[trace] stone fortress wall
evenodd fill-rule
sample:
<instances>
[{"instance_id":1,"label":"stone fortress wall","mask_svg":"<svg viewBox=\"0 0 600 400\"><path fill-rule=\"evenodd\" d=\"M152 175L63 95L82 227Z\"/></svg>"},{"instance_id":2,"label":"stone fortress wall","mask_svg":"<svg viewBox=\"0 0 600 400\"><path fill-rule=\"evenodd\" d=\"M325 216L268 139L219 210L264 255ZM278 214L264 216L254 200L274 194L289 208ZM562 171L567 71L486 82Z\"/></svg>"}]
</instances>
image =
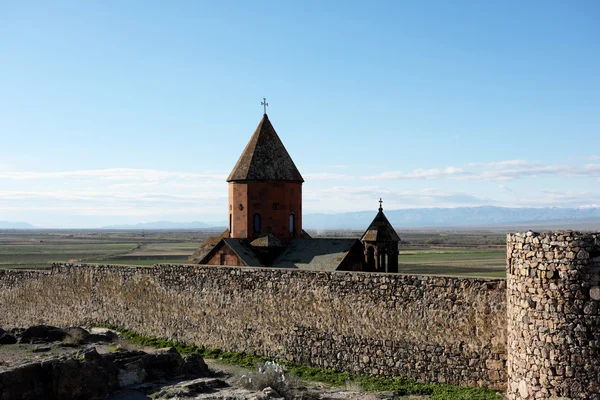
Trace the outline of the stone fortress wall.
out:
<instances>
[{"instance_id":1,"label":"stone fortress wall","mask_svg":"<svg viewBox=\"0 0 600 400\"><path fill-rule=\"evenodd\" d=\"M509 234L507 244L507 280L345 272L318 272L275 269L166 265L151 267L116 267L97 265L57 265L50 271L18 271L0 270L0 327L24 326L39 323L67 326L82 324L112 323L146 335L169 338L230 351L244 351L306 364L372 375L398 375L422 381L484 386L507 390L509 399L538 398L600 398L600 317L598 311L600 296L600 234L569 232Z\"/></svg>"},{"instance_id":2,"label":"stone fortress wall","mask_svg":"<svg viewBox=\"0 0 600 400\"><path fill-rule=\"evenodd\" d=\"M505 280L411 276L349 272L316 272L279 269L199 266L118 267L86 265L58 265L48 272L0 271L0 326L7 328L41 323L60 326L102 323L115 324L145 335L174 339L229 351L247 352L312 365L365 374L399 376L426 381L505 388L506 382L506 319Z\"/></svg>"},{"instance_id":3,"label":"stone fortress wall","mask_svg":"<svg viewBox=\"0 0 600 400\"><path fill-rule=\"evenodd\" d=\"M556 232L538 234L530 232L524 234L515 234L507 236L507 305L508 327L508 399L541 398L600 398L600 233Z\"/></svg>"}]
</instances>

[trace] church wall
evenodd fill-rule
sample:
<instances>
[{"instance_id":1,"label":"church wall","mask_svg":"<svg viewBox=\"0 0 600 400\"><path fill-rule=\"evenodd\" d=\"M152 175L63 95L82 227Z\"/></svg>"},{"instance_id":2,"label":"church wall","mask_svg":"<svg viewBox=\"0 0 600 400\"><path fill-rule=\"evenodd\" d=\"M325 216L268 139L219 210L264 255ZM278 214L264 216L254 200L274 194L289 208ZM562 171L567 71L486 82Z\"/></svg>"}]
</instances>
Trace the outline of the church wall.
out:
<instances>
[{"instance_id":1,"label":"church wall","mask_svg":"<svg viewBox=\"0 0 600 400\"><path fill-rule=\"evenodd\" d=\"M232 226L228 227L231 233L230 237L235 238L246 238L253 233L248 231L249 226L248 215L248 206L247 185L238 183L229 183L228 187L229 193L229 206L230 222Z\"/></svg>"},{"instance_id":2,"label":"church wall","mask_svg":"<svg viewBox=\"0 0 600 400\"><path fill-rule=\"evenodd\" d=\"M257 236L254 232L254 215L257 213L261 215L261 232L266 232L269 226L274 235L284 243L289 242L291 238L290 231L290 213L294 212L295 220L295 237L300 238L302 229L302 184L297 182L276 182L272 181L258 182L250 181L246 182L229 182L229 202L233 215L233 238L253 238Z\"/></svg>"},{"instance_id":3,"label":"church wall","mask_svg":"<svg viewBox=\"0 0 600 400\"><path fill-rule=\"evenodd\" d=\"M57 264L50 272L0 271L0 326L7 328L42 323L63 326L100 323L115 324L149 336L169 338L230 351L243 351L306 364L365 374L405 377L425 381L504 388L506 381L506 284L504 280L379 274L352 272L321 272L259 268L169 265L138 267Z\"/></svg>"},{"instance_id":4,"label":"church wall","mask_svg":"<svg viewBox=\"0 0 600 400\"><path fill-rule=\"evenodd\" d=\"M364 249L362 243L358 241L351 249L346 256L342 261L337 269L339 271L365 271L364 253Z\"/></svg>"},{"instance_id":5,"label":"church wall","mask_svg":"<svg viewBox=\"0 0 600 400\"><path fill-rule=\"evenodd\" d=\"M211 259L205 265L221 265L234 266L238 266L242 264L241 260L238 257L229 247L223 246L219 251L215 253Z\"/></svg>"}]
</instances>

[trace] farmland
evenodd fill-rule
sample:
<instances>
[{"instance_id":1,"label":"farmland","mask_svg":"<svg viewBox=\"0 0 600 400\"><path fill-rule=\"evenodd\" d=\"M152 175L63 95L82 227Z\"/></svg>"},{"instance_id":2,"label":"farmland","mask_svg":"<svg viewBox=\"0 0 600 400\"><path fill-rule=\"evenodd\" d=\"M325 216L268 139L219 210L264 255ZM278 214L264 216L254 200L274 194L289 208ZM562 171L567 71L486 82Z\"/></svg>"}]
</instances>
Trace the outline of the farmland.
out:
<instances>
[{"instance_id":1,"label":"farmland","mask_svg":"<svg viewBox=\"0 0 600 400\"><path fill-rule=\"evenodd\" d=\"M167 232L157 231L151 232L133 231L127 232L83 231L0 231L0 268L49 268L53 262L79 262L142 265L152 265L159 262L165 263L172 262L183 263L205 237L209 236L212 232Z\"/></svg>"},{"instance_id":2,"label":"farmland","mask_svg":"<svg viewBox=\"0 0 600 400\"><path fill-rule=\"evenodd\" d=\"M49 268L53 262L78 262L132 265L153 265L159 263L185 263L187 259L205 238L222 232L198 231L95 231L89 230L67 231L23 231L7 230L0 232L0 268ZM505 277L505 237L504 233L481 231L398 231L402 240L399 251L399 268L401 273L468 276ZM359 237L363 232L353 231L308 232L314 237Z\"/></svg>"},{"instance_id":3,"label":"farmland","mask_svg":"<svg viewBox=\"0 0 600 400\"><path fill-rule=\"evenodd\" d=\"M505 277L505 257L506 253L504 249L441 248L431 248L429 249L415 249L401 250L399 256L399 269L401 273L412 274L453 275L468 276Z\"/></svg>"},{"instance_id":4,"label":"farmland","mask_svg":"<svg viewBox=\"0 0 600 400\"><path fill-rule=\"evenodd\" d=\"M500 231L468 230L447 231L443 230L408 230L397 232L401 238L399 249L399 272L406 274L441 275L483 277L505 277L506 253L506 232ZM309 231L313 237L360 237L363 231L330 231L314 233Z\"/></svg>"}]
</instances>

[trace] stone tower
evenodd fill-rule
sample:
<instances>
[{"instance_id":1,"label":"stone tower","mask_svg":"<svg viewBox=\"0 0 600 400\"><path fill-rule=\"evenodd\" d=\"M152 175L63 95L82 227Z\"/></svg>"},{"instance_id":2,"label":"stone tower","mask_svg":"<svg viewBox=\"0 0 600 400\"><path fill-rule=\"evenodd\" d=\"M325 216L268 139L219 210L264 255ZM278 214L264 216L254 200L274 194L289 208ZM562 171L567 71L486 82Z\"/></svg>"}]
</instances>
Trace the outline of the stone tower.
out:
<instances>
[{"instance_id":1,"label":"stone tower","mask_svg":"<svg viewBox=\"0 0 600 400\"><path fill-rule=\"evenodd\" d=\"M530 232L507 235L507 298L508 340L507 345L508 399L600 399L600 233L565 232L534 233Z\"/></svg>"},{"instance_id":2,"label":"stone tower","mask_svg":"<svg viewBox=\"0 0 600 400\"><path fill-rule=\"evenodd\" d=\"M272 234L285 244L289 243L293 238L300 238L302 231L302 185L304 181L301 175L265 113L228 178L229 188L229 230L231 238L255 239L262 234Z\"/></svg>"},{"instance_id":3,"label":"stone tower","mask_svg":"<svg viewBox=\"0 0 600 400\"><path fill-rule=\"evenodd\" d=\"M366 271L398 273L398 244L400 239L393 227L388 220L383 212L382 201L380 198L380 206L377 214L374 219L361 238L364 248Z\"/></svg>"}]
</instances>

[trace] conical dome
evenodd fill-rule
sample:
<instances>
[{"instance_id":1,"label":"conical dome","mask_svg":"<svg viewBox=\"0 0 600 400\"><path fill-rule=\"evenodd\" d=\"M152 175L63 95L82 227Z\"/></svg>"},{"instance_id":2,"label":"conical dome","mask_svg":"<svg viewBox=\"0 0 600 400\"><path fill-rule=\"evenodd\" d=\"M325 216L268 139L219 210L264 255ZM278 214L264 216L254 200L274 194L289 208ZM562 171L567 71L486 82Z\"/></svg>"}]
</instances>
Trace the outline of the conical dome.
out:
<instances>
[{"instance_id":1,"label":"conical dome","mask_svg":"<svg viewBox=\"0 0 600 400\"><path fill-rule=\"evenodd\" d=\"M279 180L286 181L305 182L269 120L265 113L263 117L231 173L227 179L228 182L235 181L258 180Z\"/></svg>"},{"instance_id":2,"label":"conical dome","mask_svg":"<svg viewBox=\"0 0 600 400\"><path fill-rule=\"evenodd\" d=\"M390 241L394 241L398 242L400 239L394 228L388 220L383 212L383 209L380 207L378 212L374 219L363 235L360 240L363 241L383 242Z\"/></svg>"}]
</instances>

